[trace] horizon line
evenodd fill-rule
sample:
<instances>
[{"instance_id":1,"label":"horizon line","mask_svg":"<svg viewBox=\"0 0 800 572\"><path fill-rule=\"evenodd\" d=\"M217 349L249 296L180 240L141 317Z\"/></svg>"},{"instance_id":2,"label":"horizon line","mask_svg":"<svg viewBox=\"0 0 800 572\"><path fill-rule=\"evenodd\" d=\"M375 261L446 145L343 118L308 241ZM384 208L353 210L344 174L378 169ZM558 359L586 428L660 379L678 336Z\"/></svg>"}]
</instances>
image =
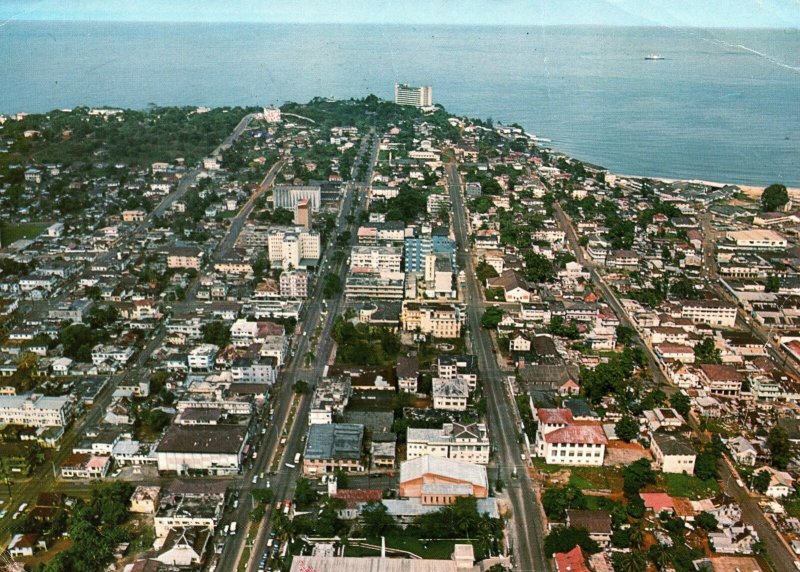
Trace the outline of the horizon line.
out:
<instances>
[{"instance_id":1,"label":"horizon line","mask_svg":"<svg viewBox=\"0 0 800 572\"><path fill-rule=\"evenodd\" d=\"M463 22L445 23L423 22L418 23L377 21L346 21L314 22L290 20L264 20L258 21L236 20L180 20L160 19L156 20L138 19L92 18L81 19L63 18L52 19L44 18L19 18L9 17L0 24L4 26L15 23L64 23L75 24L79 23L118 24L172 24L253 25L345 26L389 26L419 28L546 28L643 28L683 30L768 30L800 31L800 25L787 24L778 26L761 25L757 26L697 25L684 24L680 25L633 23L557 23L549 22L521 24L517 23L469 23Z\"/></svg>"}]
</instances>

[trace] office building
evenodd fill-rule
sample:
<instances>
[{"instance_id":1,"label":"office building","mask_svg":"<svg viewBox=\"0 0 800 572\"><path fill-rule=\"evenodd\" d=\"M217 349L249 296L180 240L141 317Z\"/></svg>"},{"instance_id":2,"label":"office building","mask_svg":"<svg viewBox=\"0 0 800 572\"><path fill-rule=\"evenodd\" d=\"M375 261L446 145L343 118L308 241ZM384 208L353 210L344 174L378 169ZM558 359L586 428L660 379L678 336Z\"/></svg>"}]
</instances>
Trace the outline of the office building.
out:
<instances>
[{"instance_id":1,"label":"office building","mask_svg":"<svg viewBox=\"0 0 800 572\"><path fill-rule=\"evenodd\" d=\"M428 107L432 106L432 90L431 86L422 86L418 87L400 83L395 85L395 103L399 105L406 105L418 107Z\"/></svg>"}]
</instances>

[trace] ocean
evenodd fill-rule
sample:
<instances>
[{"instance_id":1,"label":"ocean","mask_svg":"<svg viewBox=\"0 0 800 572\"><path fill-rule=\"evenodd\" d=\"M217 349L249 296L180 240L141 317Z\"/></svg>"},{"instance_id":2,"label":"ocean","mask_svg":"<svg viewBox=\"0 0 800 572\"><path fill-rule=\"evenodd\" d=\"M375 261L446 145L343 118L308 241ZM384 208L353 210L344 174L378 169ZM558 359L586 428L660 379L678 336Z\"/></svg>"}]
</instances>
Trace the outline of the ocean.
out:
<instances>
[{"instance_id":1,"label":"ocean","mask_svg":"<svg viewBox=\"0 0 800 572\"><path fill-rule=\"evenodd\" d=\"M0 113L39 112L82 105L143 108L149 105L263 105L308 100L315 96L356 99L371 93L391 100L394 82L433 85L433 99L452 113L520 125L539 136L552 140L552 148L623 174L711 180L757 185L779 182L800 188L800 30L710 30L663 28L559 27L500 27L232 24L167 24L10 21L0 25ZM664 60L646 61L645 54L661 54Z\"/></svg>"}]
</instances>

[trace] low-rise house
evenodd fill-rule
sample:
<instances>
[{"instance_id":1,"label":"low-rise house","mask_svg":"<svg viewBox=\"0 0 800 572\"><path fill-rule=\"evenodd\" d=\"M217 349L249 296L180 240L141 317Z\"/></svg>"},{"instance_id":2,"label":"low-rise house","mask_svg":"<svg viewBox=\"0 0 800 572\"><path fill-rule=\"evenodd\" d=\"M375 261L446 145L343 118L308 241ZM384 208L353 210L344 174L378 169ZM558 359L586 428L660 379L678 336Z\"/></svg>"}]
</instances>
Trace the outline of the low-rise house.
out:
<instances>
[{"instance_id":1,"label":"low-rise house","mask_svg":"<svg viewBox=\"0 0 800 572\"><path fill-rule=\"evenodd\" d=\"M13 557L32 557L37 550L47 550L47 545L38 532L31 533L25 533L15 534L12 538L7 548L9 554Z\"/></svg>"},{"instance_id":2,"label":"low-rise house","mask_svg":"<svg viewBox=\"0 0 800 572\"><path fill-rule=\"evenodd\" d=\"M155 514L160 502L161 487L157 486L150 486L140 485L135 488L130 500L130 511L135 513L148 514Z\"/></svg>"},{"instance_id":3,"label":"low-rise house","mask_svg":"<svg viewBox=\"0 0 800 572\"><path fill-rule=\"evenodd\" d=\"M729 365L709 364L701 364L699 370L701 383L705 386L712 395L731 397L739 395L744 377L744 376L733 367Z\"/></svg>"},{"instance_id":4,"label":"low-rise house","mask_svg":"<svg viewBox=\"0 0 800 572\"><path fill-rule=\"evenodd\" d=\"M690 475L694 474L694 469L697 453L693 446L686 438L679 434L656 432L651 435L651 439L650 448L662 472L667 473L685 473Z\"/></svg>"},{"instance_id":5,"label":"low-rise house","mask_svg":"<svg viewBox=\"0 0 800 572\"><path fill-rule=\"evenodd\" d=\"M455 411L466 411L469 394L469 387L467 381L458 378L452 379L433 378L432 383L432 396L434 409Z\"/></svg>"},{"instance_id":6,"label":"low-rise house","mask_svg":"<svg viewBox=\"0 0 800 572\"><path fill-rule=\"evenodd\" d=\"M609 546L612 532L612 518L609 512L601 510L584 510L568 509L566 512L566 522L567 526L578 528L584 528L589 532L590 538L596 542L601 546Z\"/></svg>"},{"instance_id":7,"label":"low-rise house","mask_svg":"<svg viewBox=\"0 0 800 572\"><path fill-rule=\"evenodd\" d=\"M303 458L303 474L310 475L328 473L338 470L343 470L349 472L359 472L365 469L362 457L364 430L364 426L359 424L337 423L329 424L314 424L310 426Z\"/></svg>"},{"instance_id":8,"label":"low-rise house","mask_svg":"<svg viewBox=\"0 0 800 572\"><path fill-rule=\"evenodd\" d=\"M738 436L728 440L727 445L732 458L739 464L745 466L755 466L756 460L758 455L757 451L751 442L745 436Z\"/></svg>"},{"instance_id":9,"label":"low-rise house","mask_svg":"<svg viewBox=\"0 0 800 572\"><path fill-rule=\"evenodd\" d=\"M576 546L571 550L564 553L557 553L553 554L554 563L556 572L591 572L586 563L585 556L580 546Z\"/></svg>"},{"instance_id":10,"label":"low-rise house","mask_svg":"<svg viewBox=\"0 0 800 572\"><path fill-rule=\"evenodd\" d=\"M765 471L770 474L770 481L765 494L773 498L783 498L791 495L794 491L793 483L794 479L789 473L765 466L754 471L755 476Z\"/></svg>"},{"instance_id":11,"label":"low-rise house","mask_svg":"<svg viewBox=\"0 0 800 572\"><path fill-rule=\"evenodd\" d=\"M188 426L173 424L168 429L156 448L157 463L159 472L173 472L186 475L189 471L222 475L239 474L243 457L243 451L249 436L247 427L243 425L200 425Z\"/></svg>"},{"instance_id":12,"label":"low-rise house","mask_svg":"<svg viewBox=\"0 0 800 572\"><path fill-rule=\"evenodd\" d=\"M459 497L487 498L489 496L488 479L485 467L461 461L427 455L401 463L399 486L399 496L403 498L413 498L420 499L423 505L443 506L451 504Z\"/></svg>"},{"instance_id":13,"label":"low-rise house","mask_svg":"<svg viewBox=\"0 0 800 572\"><path fill-rule=\"evenodd\" d=\"M111 466L111 455L95 455L87 453L71 453L62 464L60 473L63 478L96 479L101 479L106 476Z\"/></svg>"},{"instance_id":14,"label":"low-rise house","mask_svg":"<svg viewBox=\"0 0 800 572\"><path fill-rule=\"evenodd\" d=\"M416 393L417 391L419 372L419 358L416 355L412 356L400 356L397 358L396 371L399 390L410 393Z\"/></svg>"}]
</instances>

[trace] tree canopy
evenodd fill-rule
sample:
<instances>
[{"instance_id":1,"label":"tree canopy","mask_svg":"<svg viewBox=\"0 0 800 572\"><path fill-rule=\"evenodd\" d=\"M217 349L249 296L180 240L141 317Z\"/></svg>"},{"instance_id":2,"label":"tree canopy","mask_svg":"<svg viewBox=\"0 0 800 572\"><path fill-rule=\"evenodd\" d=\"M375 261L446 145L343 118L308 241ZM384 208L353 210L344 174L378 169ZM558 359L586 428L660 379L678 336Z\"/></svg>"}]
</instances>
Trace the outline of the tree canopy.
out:
<instances>
[{"instance_id":1,"label":"tree canopy","mask_svg":"<svg viewBox=\"0 0 800 572\"><path fill-rule=\"evenodd\" d=\"M772 184L764 189L761 196L761 207L764 212L773 212L779 210L789 202L789 195L786 186L781 184Z\"/></svg>"}]
</instances>

